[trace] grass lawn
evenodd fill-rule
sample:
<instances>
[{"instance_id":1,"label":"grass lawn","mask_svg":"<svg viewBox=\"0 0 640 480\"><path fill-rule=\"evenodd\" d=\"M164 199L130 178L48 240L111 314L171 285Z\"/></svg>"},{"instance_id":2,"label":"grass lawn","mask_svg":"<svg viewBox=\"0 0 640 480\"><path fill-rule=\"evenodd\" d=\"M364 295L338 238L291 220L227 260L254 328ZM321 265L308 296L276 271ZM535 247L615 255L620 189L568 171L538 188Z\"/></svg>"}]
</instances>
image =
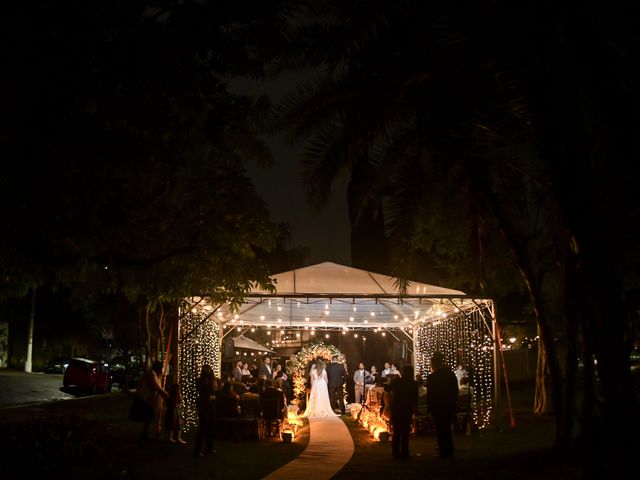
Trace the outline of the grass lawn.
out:
<instances>
[{"instance_id":1,"label":"grass lawn","mask_svg":"<svg viewBox=\"0 0 640 480\"><path fill-rule=\"evenodd\" d=\"M124 392L41 405L0 411L0 470L4 476L13 473L27 479L37 475L55 475L59 478L128 479L199 479L214 478L251 480L260 478L299 455L308 443L309 432L307 420L292 443L286 444L274 439L260 440L220 440L215 442L216 454L198 458L193 457L194 430L185 435L188 446L178 446L162 440L139 447L136 442L141 426L126 419L132 397ZM343 417L354 439L355 452L349 463L333 478L337 479L382 478L399 479L410 478L539 479L567 479L580 478L580 473L574 464L560 461L553 449L553 419L536 417L530 413L530 393L526 387L513 395L516 427L512 429L506 421L503 430L490 429L474 432L469 437L459 432L455 437L456 457L448 460L433 459L436 443L433 433L425 433L412 438L410 446L412 458L407 460L392 460L390 444L376 441L350 417ZM313 480L313 472L307 478L302 480Z\"/></svg>"}]
</instances>

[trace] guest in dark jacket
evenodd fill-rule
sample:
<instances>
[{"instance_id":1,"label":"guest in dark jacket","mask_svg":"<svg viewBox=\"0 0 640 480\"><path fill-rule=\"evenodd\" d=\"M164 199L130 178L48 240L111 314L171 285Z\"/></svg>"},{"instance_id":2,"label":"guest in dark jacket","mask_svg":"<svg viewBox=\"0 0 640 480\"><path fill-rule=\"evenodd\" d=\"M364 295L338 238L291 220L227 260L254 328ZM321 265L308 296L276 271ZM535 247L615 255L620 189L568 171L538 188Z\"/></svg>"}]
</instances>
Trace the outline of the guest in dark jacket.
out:
<instances>
[{"instance_id":1,"label":"guest in dark jacket","mask_svg":"<svg viewBox=\"0 0 640 480\"><path fill-rule=\"evenodd\" d=\"M196 439L194 454L196 456L203 456L202 445L205 442L206 451L210 453L215 453L213 446L213 434L215 417L214 410L215 406L216 384L212 368L208 365L203 365L200 375L196 381L196 390L197 394L196 405L198 416L198 431Z\"/></svg>"},{"instance_id":2,"label":"guest in dark jacket","mask_svg":"<svg viewBox=\"0 0 640 480\"><path fill-rule=\"evenodd\" d=\"M393 380L385 385L385 390L392 393L390 409L390 413L392 428L392 454L394 458L409 458L409 440L411 421L416 408L416 404L418 396L418 383L414 380L413 367L409 365L403 366L402 376Z\"/></svg>"},{"instance_id":3,"label":"guest in dark jacket","mask_svg":"<svg viewBox=\"0 0 640 480\"><path fill-rule=\"evenodd\" d=\"M284 392L280 389L276 388L275 381L268 379L266 381L266 387L264 391L261 395L261 401L264 407L272 402L274 410L269 413L280 419L284 419L287 406L287 400Z\"/></svg>"},{"instance_id":4,"label":"guest in dark jacket","mask_svg":"<svg viewBox=\"0 0 640 480\"><path fill-rule=\"evenodd\" d=\"M347 374L347 373L343 364L339 362L339 357L334 356L331 363L326 368L328 379L328 388L331 405L335 411L336 405L339 407L341 414L345 414L344 394L343 387Z\"/></svg>"},{"instance_id":5,"label":"guest in dark jacket","mask_svg":"<svg viewBox=\"0 0 640 480\"><path fill-rule=\"evenodd\" d=\"M458 396L458 384L456 376L444 363L443 355L439 352L435 352L431 359L431 365L432 373L428 375L426 380L427 398L428 407L435 424L437 438L439 451L438 457L443 458L447 458L453 456L454 451L452 431L451 426L454 421Z\"/></svg>"}]
</instances>

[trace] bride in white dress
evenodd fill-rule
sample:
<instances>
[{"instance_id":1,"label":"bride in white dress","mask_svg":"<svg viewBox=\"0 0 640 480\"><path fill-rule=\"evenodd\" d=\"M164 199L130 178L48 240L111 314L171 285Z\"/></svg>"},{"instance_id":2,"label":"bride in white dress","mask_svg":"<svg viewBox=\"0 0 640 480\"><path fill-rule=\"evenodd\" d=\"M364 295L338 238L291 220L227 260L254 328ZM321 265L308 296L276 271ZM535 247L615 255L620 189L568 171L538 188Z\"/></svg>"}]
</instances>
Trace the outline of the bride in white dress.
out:
<instances>
[{"instance_id":1,"label":"bride in white dress","mask_svg":"<svg viewBox=\"0 0 640 480\"><path fill-rule=\"evenodd\" d=\"M311 384L311 391L305 412L304 417L316 418L329 417L334 417L338 415L333 410L328 393L327 375L324 363L317 361L311 368L310 374Z\"/></svg>"}]
</instances>

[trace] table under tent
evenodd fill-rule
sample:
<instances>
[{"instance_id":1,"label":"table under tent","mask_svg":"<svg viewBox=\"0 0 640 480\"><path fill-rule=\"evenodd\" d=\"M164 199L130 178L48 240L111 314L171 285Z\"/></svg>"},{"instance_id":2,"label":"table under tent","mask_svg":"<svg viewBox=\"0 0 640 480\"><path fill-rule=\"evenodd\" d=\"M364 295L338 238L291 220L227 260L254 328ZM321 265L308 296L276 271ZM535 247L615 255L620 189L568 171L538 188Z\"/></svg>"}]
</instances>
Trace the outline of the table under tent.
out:
<instances>
[{"instance_id":1,"label":"table under tent","mask_svg":"<svg viewBox=\"0 0 640 480\"><path fill-rule=\"evenodd\" d=\"M220 375L222 339L227 335L249 334L259 328L273 333L274 347L280 338L283 346L291 338L300 343L322 337L325 332L342 332L346 334L389 335L406 340L411 347L415 371L425 378L430 368L430 358L435 351L443 352L447 366L465 365L470 373L470 383L474 390L473 421L481 430L490 424L499 395L500 343L492 299L474 297L457 290L411 281L404 292L399 289L400 281L396 278L329 262L319 264L273 275L276 291L272 293L255 287L235 312L228 304L214 305L207 298L193 297L186 300L186 309L181 316L178 343L180 381L184 387L187 412L195 401L195 377L201 365L208 364ZM193 411L187 417L187 421L194 421Z\"/></svg>"}]
</instances>

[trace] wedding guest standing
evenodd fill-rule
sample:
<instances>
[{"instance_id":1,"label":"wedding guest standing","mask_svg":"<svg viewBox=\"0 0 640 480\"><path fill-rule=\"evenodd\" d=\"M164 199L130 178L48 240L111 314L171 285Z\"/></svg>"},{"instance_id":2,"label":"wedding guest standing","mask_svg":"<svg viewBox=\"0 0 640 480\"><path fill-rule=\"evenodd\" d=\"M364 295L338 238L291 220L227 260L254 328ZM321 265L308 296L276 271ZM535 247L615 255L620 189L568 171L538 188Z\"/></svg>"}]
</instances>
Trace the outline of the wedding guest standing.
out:
<instances>
[{"instance_id":1,"label":"wedding guest standing","mask_svg":"<svg viewBox=\"0 0 640 480\"><path fill-rule=\"evenodd\" d=\"M458 383L456 377L449 367L445 366L443 357L440 352L435 352L431 359L431 365L432 373L428 375L426 382L427 396L427 404L435 424L439 452L438 458L447 458L453 456L454 451L452 431L451 426L454 421L458 396Z\"/></svg>"},{"instance_id":2,"label":"wedding guest standing","mask_svg":"<svg viewBox=\"0 0 640 480\"><path fill-rule=\"evenodd\" d=\"M403 366L402 376L391 381L385 386L385 390L392 392L392 398L390 412L390 416L392 427L392 454L394 458L409 458L409 439L411 422L413 414L415 413L418 396L418 384L413 378L413 367L409 365Z\"/></svg>"},{"instance_id":3,"label":"wedding guest standing","mask_svg":"<svg viewBox=\"0 0 640 480\"><path fill-rule=\"evenodd\" d=\"M208 453L215 453L213 446L213 435L215 416L214 404L217 386L211 366L205 364L202 367L200 375L196 381L196 390L197 394L196 405L198 416L198 430L194 452L194 456L204 456L202 449L203 442Z\"/></svg>"},{"instance_id":4,"label":"wedding guest standing","mask_svg":"<svg viewBox=\"0 0 640 480\"><path fill-rule=\"evenodd\" d=\"M243 362L240 360L236 362L236 365L232 372L232 378L234 382L242 382L243 378L242 379L243 373L242 374L243 366Z\"/></svg>"},{"instance_id":5,"label":"wedding guest standing","mask_svg":"<svg viewBox=\"0 0 640 480\"><path fill-rule=\"evenodd\" d=\"M364 363L360 362L358 368L355 372L353 378L355 386L354 385L355 395L355 403L358 404L362 403L365 398L364 392L365 390L365 378L370 373L365 370Z\"/></svg>"},{"instance_id":6,"label":"wedding guest standing","mask_svg":"<svg viewBox=\"0 0 640 480\"><path fill-rule=\"evenodd\" d=\"M457 379L458 385L460 387L462 383L462 379L464 378L468 378L468 374L466 369L461 365L459 364L454 372L455 375Z\"/></svg>"},{"instance_id":7,"label":"wedding guest standing","mask_svg":"<svg viewBox=\"0 0 640 480\"><path fill-rule=\"evenodd\" d=\"M168 392L170 396L170 400L167 400L164 424L165 429L169 434L169 442L185 445L187 442L181 438L182 432L182 428L184 421L182 411L183 398L181 385L178 383L173 383L169 388Z\"/></svg>"},{"instance_id":8,"label":"wedding guest standing","mask_svg":"<svg viewBox=\"0 0 640 480\"><path fill-rule=\"evenodd\" d=\"M372 365L370 369L370 374L372 381L373 385L379 385L381 379L380 375L375 366L376 365Z\"/></svg>"},{"instance_id":9,"label":"wedding guest standing","mask_svg":"<svg viewBox=\"0 0 640 480\"><path fill-rule=\"evenodd\" d=\"M265 356L263 360L263 362L259 367L258 371L258 375L259 377L263 377L266 379L273 379L273 371L271 363L271 358L267 356Z\"/></svg>"},{"instance_id":10,"label":"wedding guest standing","mask_svg":"<svg viewBox=\"0 0 640 480\"><path fill-rule=\"evenodd\" d=\"M161 361L154 361L151 368L145 373L136 391L136 394L129 415L129 420L139 421L143 423L142 429L139 440L142 445L149 440L150 428L153 421L156 417L156 413L160 410L160 397L169 400L170 396L162 386L160 379L162 375L163 365Z\"/></svg>"}]
</instances>

